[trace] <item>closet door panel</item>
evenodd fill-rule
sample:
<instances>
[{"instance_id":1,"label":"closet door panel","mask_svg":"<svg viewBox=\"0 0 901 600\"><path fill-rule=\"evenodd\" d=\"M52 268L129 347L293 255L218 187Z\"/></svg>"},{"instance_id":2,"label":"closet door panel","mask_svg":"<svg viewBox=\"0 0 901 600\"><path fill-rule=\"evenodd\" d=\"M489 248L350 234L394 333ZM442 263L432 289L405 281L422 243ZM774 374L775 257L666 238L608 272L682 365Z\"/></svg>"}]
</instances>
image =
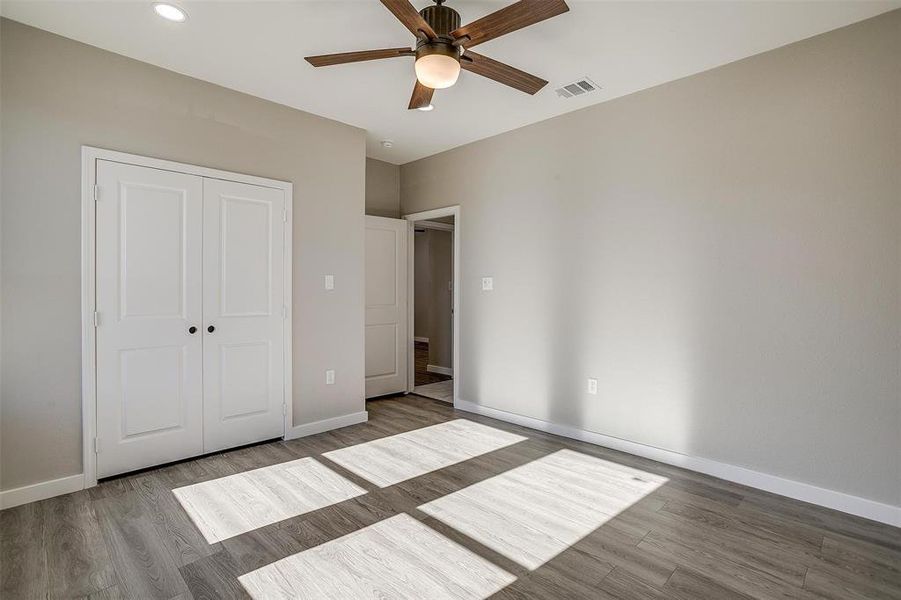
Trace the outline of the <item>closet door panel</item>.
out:
<instances>
[{"instance_id":1,"label":"closet door panel","mask_svg":"<svg viewBox=\"0 0 901 600\"><path fill-rule=\"evenodd\" d=\"M203 274L204 296L204 448L206 452L282 436L284 432L284 288L285 193L281 190L213 179L204 179L204 251Z\"/></svg>"},{"instance_id":2,"label":"closet door panel","mask_svg":"<svg viewBox=\"0 0 901 600\"><path fill-rule=\"evenodd\" d=\"M96 209L97 406L98 477L104 477L202 454L202 336L198 331L191 335L190 326L201 327L202 295L202 181L200 177L107 161L96 161L99 194Z\"/></svg>"}]
</instances>

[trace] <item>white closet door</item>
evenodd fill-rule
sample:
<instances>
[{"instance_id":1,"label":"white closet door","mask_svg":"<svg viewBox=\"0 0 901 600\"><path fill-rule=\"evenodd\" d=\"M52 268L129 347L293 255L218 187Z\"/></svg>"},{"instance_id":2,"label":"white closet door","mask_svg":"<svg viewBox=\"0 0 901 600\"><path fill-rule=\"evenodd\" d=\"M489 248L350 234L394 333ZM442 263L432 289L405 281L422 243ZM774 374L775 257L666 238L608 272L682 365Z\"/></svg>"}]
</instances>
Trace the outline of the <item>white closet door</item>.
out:
<instances>
[{"instance_id":1,"label":"white closet door","mask_svg":"<svg viewBox=\"0 0 901 600\"><path fill-rule=\"evenodd\" d=\"M404 220L370 216L366 216L365 235L365 376L365 392L367 398L398 392L406 391L407 379L407 245L408 223Z\"/></svg>"},{"instance_id":2,"label":"white closet door","mask_svg":"<svg viewBox=\"0 0 901 600\"><path fill-rule=\"evenodd\" d=\"M206 452L282 436L284 432L284 304L285 193L281 190L214 179L204 179L204 248L203 252L204 320L203 326L204 400L204 448Z\"/></svg>"},{"instance_id":3,"label":"white closet door","mask_svg":"<svg viewBox=\"0 0 901 600\"><path fill-rule=\"evenodd\" d=\"M200 177L106 161L97 161L98 200L96 210L97 406L97 476L104 477L196 455L202 453L202 287L202 181ZM193 335L189 331L190 326L198 328Z\"/></svg>"}]
</instances>

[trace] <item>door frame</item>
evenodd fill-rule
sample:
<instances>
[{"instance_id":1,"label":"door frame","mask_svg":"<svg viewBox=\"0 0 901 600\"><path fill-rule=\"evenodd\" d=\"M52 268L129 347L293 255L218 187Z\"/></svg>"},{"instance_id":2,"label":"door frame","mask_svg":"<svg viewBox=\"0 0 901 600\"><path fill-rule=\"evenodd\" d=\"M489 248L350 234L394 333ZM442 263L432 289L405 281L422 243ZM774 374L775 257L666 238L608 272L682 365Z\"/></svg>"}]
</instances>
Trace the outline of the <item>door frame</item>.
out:
<instances>
[{"instance_id":1,"label":"door frame","mask_svg":"<svg viewBox=\"0 0 901 600\"><path fill-rule=\"evenodd\" d=\"M82 388L82 432L84 489L97 485L96 466L97 457L96 448L97 413L96 376L96 216L95 212L97 161L103 160L209 178L236 182L281 190L285 193L284 267L284 387L284 432L290 431L293 421L292 299L293 215L293 183L149 157L84 145L82 146L81 235Z\"/></svg>"},{"instance_id":2,"label":"door frame","mask_svg":"<svg viewBox=\"0 0 901 600\"><path fill-rule=\"evenodd\" d=\"M440 208L407 214L402 217L408 222L408 280L408 366L407 393L413 392L415 377L414 300L414 250L415 246L414 233L414 223L442 217L454 216L454 223L452 237L454 262L453 277L453 330L452 334L453 356L453 404L456 409L459 403L459 391L461 387L462 368L460 358L460 335L462 314L460 308L462 270L461 259L461 239L462 229L460 220L461 208L459 204Z\"/></svg>"}]
</instances>

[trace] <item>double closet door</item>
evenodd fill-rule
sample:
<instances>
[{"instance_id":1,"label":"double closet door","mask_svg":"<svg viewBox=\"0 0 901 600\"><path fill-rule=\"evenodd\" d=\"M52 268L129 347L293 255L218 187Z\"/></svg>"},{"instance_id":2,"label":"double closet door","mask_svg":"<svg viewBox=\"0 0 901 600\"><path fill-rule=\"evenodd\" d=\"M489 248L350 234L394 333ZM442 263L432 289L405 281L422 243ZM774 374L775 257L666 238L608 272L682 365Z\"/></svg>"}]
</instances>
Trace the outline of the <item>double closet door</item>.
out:
<instances>
[{"instance_id":1,"label":"double closet door","mask_svg":"<svg viewBox=\"0 0 901 600\"><path fill-rule=\"evenodd\" d=\"M109 161L96 161L96 285L97 477L104 477L284 435L285 371L285 190Z\"/></svg>"}]
</instances>

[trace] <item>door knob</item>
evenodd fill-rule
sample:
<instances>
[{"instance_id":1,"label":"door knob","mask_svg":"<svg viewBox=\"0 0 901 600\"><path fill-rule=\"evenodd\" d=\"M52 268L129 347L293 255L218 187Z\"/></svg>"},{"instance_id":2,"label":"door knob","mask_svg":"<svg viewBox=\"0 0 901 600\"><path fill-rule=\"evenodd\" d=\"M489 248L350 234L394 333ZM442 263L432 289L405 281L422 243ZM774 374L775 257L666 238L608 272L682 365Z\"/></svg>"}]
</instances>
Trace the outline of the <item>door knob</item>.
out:
<instances>
[{"instance_id":1,"label":"door knob","mask_svg":"<svg viewBox=\"0 0 901 600\"><path fill-rule=\"evenodd\" d=\"M207 330L209 333L213 333L215 331L215 327L212 325L210 325L207 329Z\"/></svg>"},{"instance_id":2,"label":"door knob","mask_svg":"<svg viewBox=\"0 0 901 600\"><path fill-rule=\"evenodd\" d=\"M196 333L197 329L197 327L195 326L190 326L188 330L189 333L192 334Z\"/></svg>"}]
</instances>

